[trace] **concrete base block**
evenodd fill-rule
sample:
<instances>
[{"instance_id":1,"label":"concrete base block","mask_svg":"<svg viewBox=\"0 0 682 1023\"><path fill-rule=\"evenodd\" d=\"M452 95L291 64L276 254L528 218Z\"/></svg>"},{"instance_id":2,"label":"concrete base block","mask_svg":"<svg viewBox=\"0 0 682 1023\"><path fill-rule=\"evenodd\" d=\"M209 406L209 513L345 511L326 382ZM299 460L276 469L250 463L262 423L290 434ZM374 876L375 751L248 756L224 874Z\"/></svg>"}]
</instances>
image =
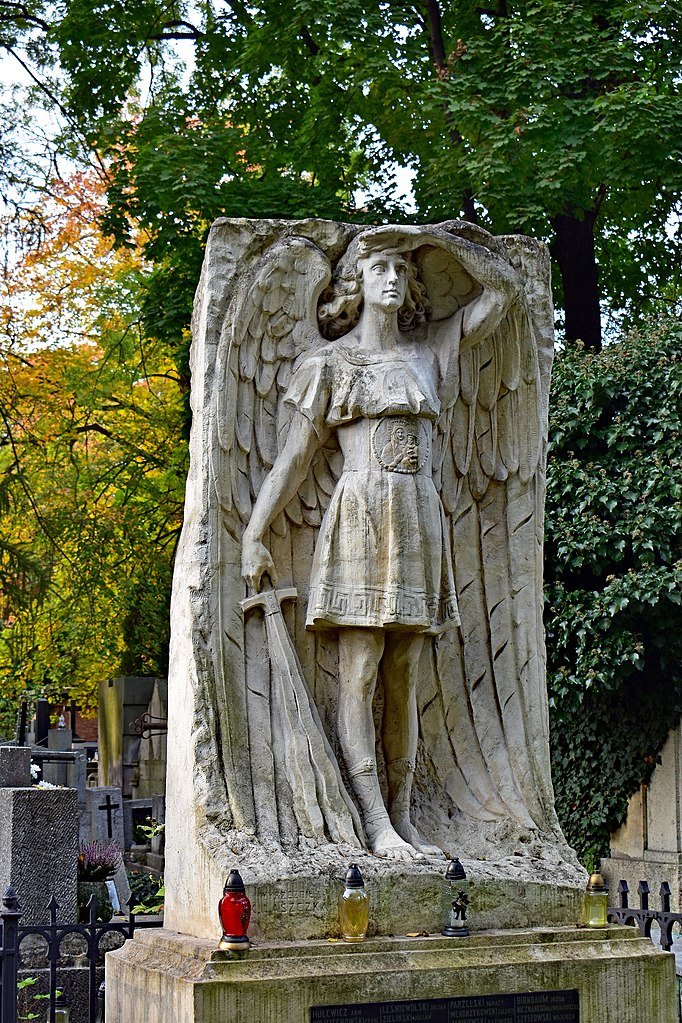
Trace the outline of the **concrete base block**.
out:
<instances>
[{"instance_id":1,"label":"concrete base block","mask_svg":"<svg viewBox=\"0 0 682 1023\"><path fill-rule=\"evenodd\" d=\"M259 945L244 953L217 952L215 943L162 930L143 932L107 957L106 1023L275 1023L309 1023L311 1007L549 991L578 991L580 1023L677 1023L675 963L673 955L659 951L632 928L610 927L598 931L570 928L478 932L467 938L447 939L441 937L370 939L359 946L327 941ZM389 1015L391 1019L412 1020L432 1018L416 1013ZM350 1008L345 1015L357 1019ZM330 1019L343 1018L332 1012Z\"/></svg>"}]
</instances>

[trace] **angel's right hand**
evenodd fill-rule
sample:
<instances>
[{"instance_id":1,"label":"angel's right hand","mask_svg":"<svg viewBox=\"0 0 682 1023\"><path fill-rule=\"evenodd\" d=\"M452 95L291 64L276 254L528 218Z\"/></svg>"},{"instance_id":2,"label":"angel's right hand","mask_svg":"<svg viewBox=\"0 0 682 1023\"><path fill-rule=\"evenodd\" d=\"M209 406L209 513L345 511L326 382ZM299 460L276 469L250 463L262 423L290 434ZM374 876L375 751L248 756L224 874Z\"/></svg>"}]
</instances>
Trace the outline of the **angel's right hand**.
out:
<instances>
[{"instance_id":1,"label":"angel's right hand","mask_svg":"<svg viewBox=\"0 0 682 1023\"><path fill-rule=\"evenodd\" d=\"M265 574L269 576L272 588L276 586L277 580L273 559L269 551L261 542L249 539L245 537L243 541L241 565L242 576L255 592L260 592L262 579Z\"/></svg>"}]
</instances>

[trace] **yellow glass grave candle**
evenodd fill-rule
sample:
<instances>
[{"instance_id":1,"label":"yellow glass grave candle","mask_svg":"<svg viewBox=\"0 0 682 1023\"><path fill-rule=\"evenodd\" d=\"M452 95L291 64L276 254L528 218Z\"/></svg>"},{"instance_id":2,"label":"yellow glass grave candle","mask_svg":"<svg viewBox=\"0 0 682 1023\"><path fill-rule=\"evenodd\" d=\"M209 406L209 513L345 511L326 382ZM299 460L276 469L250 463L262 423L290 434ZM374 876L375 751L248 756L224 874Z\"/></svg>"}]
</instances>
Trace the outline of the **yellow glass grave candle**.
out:
<instances>
[{"instance_id":1,"label":"yellow glass grave candle","mask_svg":"<svg viewBox=\"0 0 682 1023\"><path fill-rule=\"evenodd\" d=\"M342 939L347 942L360 942L365 940L368 925L369 911L369 898L365 889L362 875L356 863L350 863L345 880L345 888L339 899L339 914L341 934Z\"/></svg>"},{"instance_id":2,"label":"yellow glass grave candle","mask_svg":"<svg viewBox=\"0 0 682 1023\"><path fill-rule=\"evenodd\" d=\"M584 925L588 927L601 928L607 927L608 888L601 873L595 873L590 876L584 898Z\"/></svg>"}]
</instances>

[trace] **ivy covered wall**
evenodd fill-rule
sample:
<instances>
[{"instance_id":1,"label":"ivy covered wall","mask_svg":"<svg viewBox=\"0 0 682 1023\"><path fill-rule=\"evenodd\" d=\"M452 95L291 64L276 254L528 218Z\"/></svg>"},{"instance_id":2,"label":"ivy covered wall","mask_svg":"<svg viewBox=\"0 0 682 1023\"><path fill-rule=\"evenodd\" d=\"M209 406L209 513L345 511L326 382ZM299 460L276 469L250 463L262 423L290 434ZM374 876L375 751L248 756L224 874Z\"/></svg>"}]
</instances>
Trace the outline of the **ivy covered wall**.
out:
<instances>
[{"instance_id":1,"label":"ivy covered wall","mask_svg":"<svg viewBox=\"0 0 682 1023\"><path fill-rule=\"evenodd\" d=\"M559 816L567 838L588 867L608 852L610 832L624 820L630 795L650 776L668 730L679 722L682 704L682 324L673 322L654 328L644 328L594 354L586 354L578 342L559 353L555 362L551 398L545 564L547 640L553 774Z\"/></svg>"}]
</instances>

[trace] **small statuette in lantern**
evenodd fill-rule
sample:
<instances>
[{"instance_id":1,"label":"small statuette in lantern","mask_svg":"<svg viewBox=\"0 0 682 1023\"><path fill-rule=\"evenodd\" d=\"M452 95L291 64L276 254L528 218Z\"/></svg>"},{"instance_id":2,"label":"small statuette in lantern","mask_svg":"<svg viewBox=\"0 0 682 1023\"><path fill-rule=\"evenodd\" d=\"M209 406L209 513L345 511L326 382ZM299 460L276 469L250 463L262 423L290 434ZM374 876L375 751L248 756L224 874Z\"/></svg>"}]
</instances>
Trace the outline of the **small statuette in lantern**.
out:
<instances>
[{"instance_id":1,"label":"small statuette in lantern","mask_svg":"<svg viewBox=\"0 0 682 1023\"><path fill-rule=\"evenodd\" d=\"M469 884L463 867L459 859L453 858L449 864L443 881L443 920L442 935L449 937L461 937L468 936L470 932L467 925L468 909L470 901L469 892Z\"/></svg>"},{"instance_id":2,"label":"small statuette in lantern","mask_svg":"<svg viewBox=\"0 0 682 1023\"><path fill-rule=\"evenodd\" d=\"M232 870L229 875L224 886L223 895L218 907L223 933L218 946L221 950L244 951L250 949L250 942L247 933L251 912L251 903L245 891L244 883L238 870Z\"/></svg>"},{"instance_id":3,"label":"small statuette in lantern","mask_svg":"<svg viewBox=\"0 0 682 1023\"><path fill-rule=\"evenodd\" d=\"M583 913L585 927L602 928L607 926L608 888L601 873L594 873L590 877L585 893Z\"/></svg>"},{"instance_id":4,"label":"small statuette in lantern","mask_svg":"<svg viewBox=\"0 0 682 1023\"><path fill-rule=\"evenodd\" d=\"M341 936L345 942L360 942L365 940L368 925L369 913L369 898L365 889L362 875L357 864L351 863L348 868L345 880L345 888L339 899L339 912Z\"/></svg>"}]
</instances>

